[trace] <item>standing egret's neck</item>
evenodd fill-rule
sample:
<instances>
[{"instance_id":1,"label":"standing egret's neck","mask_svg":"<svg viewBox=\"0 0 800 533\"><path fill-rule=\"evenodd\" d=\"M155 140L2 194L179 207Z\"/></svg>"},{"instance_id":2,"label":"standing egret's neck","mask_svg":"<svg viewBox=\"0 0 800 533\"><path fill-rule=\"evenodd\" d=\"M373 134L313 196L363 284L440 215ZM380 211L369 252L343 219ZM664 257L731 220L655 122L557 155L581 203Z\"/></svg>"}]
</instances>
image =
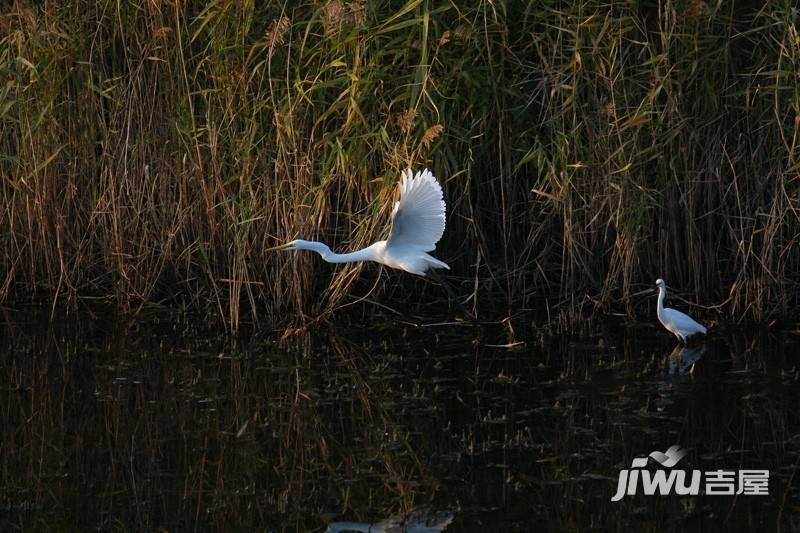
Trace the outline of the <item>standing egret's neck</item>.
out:
<instances>
[{"instance_id":1,"label":"standing egret's neck","mask_svg":"<svg viewBox=\"0 0 800 533\"><path fill-rule=\"evenodd\" d=\"M331 263L344 263L366 261L373 261L377 258L375 252L372 246L351 253L339 254L332 252L328 246L323 243L314 241L295 241L293 249L314 251L320 254L325 261Z\"/></svg>"},{"instance_id":2,"label":"standing egret's neck","mask_svg":"<svg viewBox=\"0 0 800 533\"><path fill-rule=\"evenodd\" d=\"M664 285L659 285L659 292L657 308L657 313L659 317L660 317L664 309L664 302L666 294L666 290Z\"/></svg>"}]
</instances>

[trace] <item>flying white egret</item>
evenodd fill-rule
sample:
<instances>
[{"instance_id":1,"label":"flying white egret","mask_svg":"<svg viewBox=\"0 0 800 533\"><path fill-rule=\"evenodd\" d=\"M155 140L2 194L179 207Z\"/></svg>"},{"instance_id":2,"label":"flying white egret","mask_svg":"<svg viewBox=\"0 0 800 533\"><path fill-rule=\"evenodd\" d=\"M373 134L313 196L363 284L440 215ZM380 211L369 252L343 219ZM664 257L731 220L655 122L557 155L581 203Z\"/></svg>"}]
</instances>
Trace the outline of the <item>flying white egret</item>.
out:
<instances>
[{"instance_id":1,"label":"flying white egret","mask_svg":"<svg viewBox=\"0 0 800 533\"><path fill-rule=\"evenodd\" d=\"M665 281L659 278L656 282L659 292L657 308L657 315L658 319L665 328L676 336L685 344L688 338L696 334L706 334L706 328L687 315L674 309L664 307L664 302L666 295Z\"/></svg>"},{"instance_id":2,"label":"flying white egret","mask_svg":"<svg viewBox=\"0 0 800 533\"><path fill-rule=\"evenodd\" d=\"M392 226L388 240L377 242L363 249L350 253L339 254L332 252L326 244L314 241L294 240L269 250L310 250L319 253L326 262L333 263L372 261L422 276L439 268L450 269L447 264L426 253L434 250L437 242L441 239L445 228L445 204L441 187L430 171L426 169L413 175L410 169L403 173L399 184L400 200L395 203L391 218Z\"/></svg>"}]
</instances>

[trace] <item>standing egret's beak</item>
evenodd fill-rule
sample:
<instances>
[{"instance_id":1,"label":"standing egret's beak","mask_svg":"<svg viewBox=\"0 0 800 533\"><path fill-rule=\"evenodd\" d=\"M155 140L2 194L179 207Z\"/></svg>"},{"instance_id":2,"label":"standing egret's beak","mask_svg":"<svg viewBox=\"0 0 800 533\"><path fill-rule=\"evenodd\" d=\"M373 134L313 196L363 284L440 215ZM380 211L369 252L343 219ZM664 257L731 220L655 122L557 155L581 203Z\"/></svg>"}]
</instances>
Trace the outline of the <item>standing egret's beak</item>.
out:
<instances>
[{"instance_id":1,"label":"standing egret's beak","mask_svg":"<svg viewBox=\"0 0 800 533\"><path fill-rule=\"evenodd\" d=\"M293 242L289 242L281 245L266 249L265 252L270 252L274 251L287 250L292 249L292 247L294 243Z\"/></svg>"}]
</instances>

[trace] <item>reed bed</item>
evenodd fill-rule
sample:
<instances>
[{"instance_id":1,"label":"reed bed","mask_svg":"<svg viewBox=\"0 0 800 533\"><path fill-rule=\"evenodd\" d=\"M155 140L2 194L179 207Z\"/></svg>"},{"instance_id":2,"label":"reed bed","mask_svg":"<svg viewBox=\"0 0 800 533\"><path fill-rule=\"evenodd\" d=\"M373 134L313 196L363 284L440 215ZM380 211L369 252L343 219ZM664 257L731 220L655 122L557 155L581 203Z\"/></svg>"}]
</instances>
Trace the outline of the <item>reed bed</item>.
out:
<instances>
[{"instance_id":1,"label":"reed bed","mask_svg":"<svg viewBox=\"0 0 800 533\"><path fill-rule=\"evenodd\" d=\"M107 299L129 312L155 301L205 311L235 330L244 316L266 322L326 314L364 298L400 309L446 296L425 280L361 265L331 267L312 254L266 254L264 249L295 237L326 240L336 251L360 247L384 236L399 174L403 168L429 166L444 183L449 227L435 254L448 263L469 304L483 317L533 309L565 322L612 309L634 317L653 303L638 294L661 276L684 298L723 319L764 321L797 318L800 301L800 62L799 13L792 3L675 1L375 2L337 0L293 3L220 0L214 2L73 0L61 2L15 2L0 14L0 302L8 307L32 300L72 304L83 298Z\"/></svg>"}]
</instances>

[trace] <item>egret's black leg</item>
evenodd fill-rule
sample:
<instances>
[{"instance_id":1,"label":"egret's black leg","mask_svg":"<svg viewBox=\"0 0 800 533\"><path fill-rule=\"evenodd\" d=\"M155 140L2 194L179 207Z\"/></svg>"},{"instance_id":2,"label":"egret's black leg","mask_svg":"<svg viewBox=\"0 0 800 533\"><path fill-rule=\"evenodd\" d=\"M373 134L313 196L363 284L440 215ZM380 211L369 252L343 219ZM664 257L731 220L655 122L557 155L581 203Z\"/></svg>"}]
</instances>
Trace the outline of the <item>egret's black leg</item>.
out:
<instances>
[{"instance_id":1,"label":"egret's black leg","mask_svg":"<svg viewBox=\"0 0 800 533\"><path fill-rule=\"evenodd\" d=\"M435 269L429 269L426 274L429 275L442 286L447 292L450 298L467 318L472 322L477 322L476 317L466 309L460 301L453 288Z\"/></svg>"}]
</instances>

